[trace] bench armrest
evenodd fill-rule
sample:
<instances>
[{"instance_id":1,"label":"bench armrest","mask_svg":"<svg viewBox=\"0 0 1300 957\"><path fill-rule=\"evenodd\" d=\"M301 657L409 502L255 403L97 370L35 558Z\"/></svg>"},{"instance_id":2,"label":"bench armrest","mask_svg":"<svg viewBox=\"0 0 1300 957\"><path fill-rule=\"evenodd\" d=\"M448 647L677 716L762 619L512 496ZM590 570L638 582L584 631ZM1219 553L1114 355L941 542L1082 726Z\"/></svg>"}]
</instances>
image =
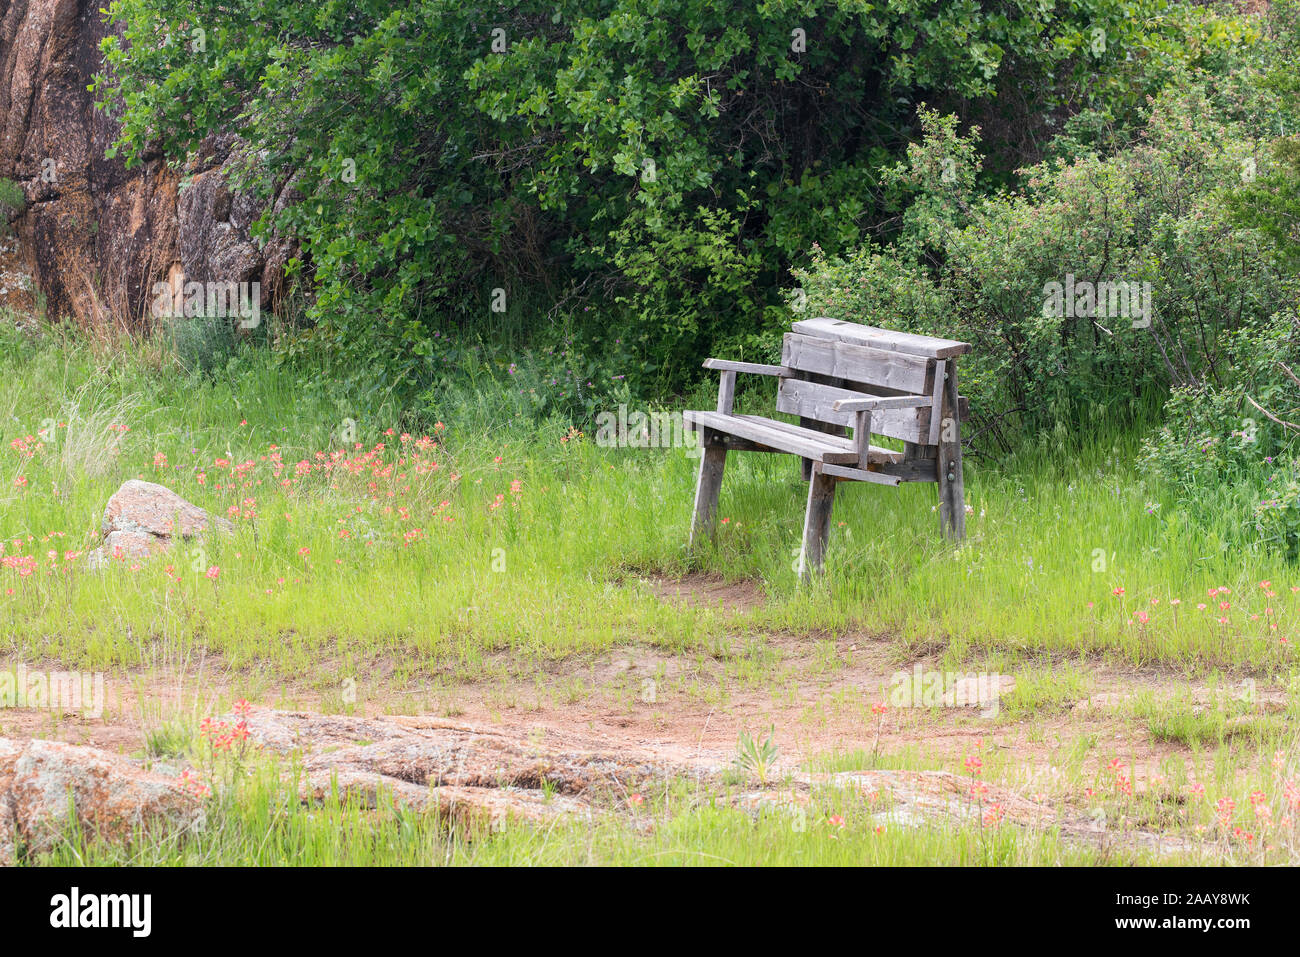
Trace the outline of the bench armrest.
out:
<instances>
[{"instance_id":1,"label":"bench armrest","mask_svg":"<svg viewBox=\"0 0 1300 957\"><path fill-rule=\"evenodd\" d=\"M781 375L789 371L785 366L740 362L710 358L703 363L703 368L719 371L739 372L768 375Z\"/></svg>"},{"instance_id":2,"label":"bench armrest","mask_svg":"<svg viewBox=\"0 0 1300 957\"><path fill-rule=\"evenodd\" d=\"M912 408L931 405L933 398L929 396L899 396L887 397L839 400L832 405L833 410L844 412L877 411L902 408Z\"/></svg>"}]
</instances>

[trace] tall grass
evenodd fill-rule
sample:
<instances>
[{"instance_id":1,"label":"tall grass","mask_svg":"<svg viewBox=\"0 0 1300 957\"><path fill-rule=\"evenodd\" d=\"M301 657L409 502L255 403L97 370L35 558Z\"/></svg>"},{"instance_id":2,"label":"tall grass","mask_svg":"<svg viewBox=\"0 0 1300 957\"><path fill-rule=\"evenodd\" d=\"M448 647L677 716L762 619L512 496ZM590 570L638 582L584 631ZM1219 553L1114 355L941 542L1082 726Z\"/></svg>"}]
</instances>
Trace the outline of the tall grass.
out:
<instances>
[{"instance_id":1,"label":"tall grass","mask_svg":"<svg viewBox=\"0 0 1300 957\"><path fill-rule=\"evenodd\" d=\"M639 642L679 649L711 649L731 639L774 631L864 633L895 639L903 651L944 650L951 662L1096 655L1132 664L1162 663L1193 671L1290 672L1297 627L1297 570L1259 548L1228 547L1229 529L1194 523L1131 467L1137 435L1049 436L1007 460L968 460L968 541L955 549L939 537L933 485L839 487L826 577L803 586L793 572L806 490L792 457L736 454L728 460L717 541L690 556L685 545L697 461L684 449L606 449L560 422L484 429L473 408L448 409L444 428L401 438L399 409L371 415L324 389L303 390L294 375L259 350L240 350L221 375L185 373L146 355L105 355L51 333L36 344L7 331L0 356L0 531L7 567L0 568L0 656L89 667L145 666L204 652L222 654L234 668L258 664L277 674L362 673L380 657L397 661L399 678L477 672L498 652L520 663ZM100 574L84 569L105 502L124 478L155 480L236 523L236 533L184 545L162 561L116 563ZM660 603L646 579L692 570L758 581L768 600L738 617Z\"/></svg>"},{"instance_id":2,"label":"tall grass","mask_svg":"<svg viewBox=\"0 0 1300 957\"><path fill-rule=\"evenodd\" d=\"M1024 831L1012 826L987 827L977 820L963 825L908 827L890 823L887 814L873 813L861 796L848 796L832 789L819 793L798 819L778 808L753 814L725 806L725 794L695 793L691 785L678 782L631 818L599 811L593 821L558 821L552 825L449 826L435 815L382 803L378 809L334 793L316 807L301 803L291 774L281 779L271 767L261 767L236 795L210 805L202 829L168 835L149 834L129 843L107 843L71 828L52 851L31 858L27 863L60 866L416 866L445 865L524 866L553 865L710 866L741 865L918 866L936 863L963 866L1076 866L1198 862L1210 856L1191 853L1160 856L1137 847L1113 847L1063 840L1055 829Z\"/></svg>"}]
</instances>

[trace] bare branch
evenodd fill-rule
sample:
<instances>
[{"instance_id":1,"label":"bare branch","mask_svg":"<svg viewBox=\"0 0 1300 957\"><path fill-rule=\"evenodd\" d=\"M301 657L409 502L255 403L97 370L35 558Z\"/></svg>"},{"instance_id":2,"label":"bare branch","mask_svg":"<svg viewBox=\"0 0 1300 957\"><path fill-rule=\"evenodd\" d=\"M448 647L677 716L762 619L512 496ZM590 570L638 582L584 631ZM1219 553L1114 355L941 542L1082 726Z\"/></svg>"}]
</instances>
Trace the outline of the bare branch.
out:
<instances>
[{"instance_id":1,"label":"bare branch","mask_svg":"<svg viewBox=\"0 0 1300 957\"><path fill-rule=\"evenodd\" d=\"M1277 364L1290 379L1298 385L1300 385L1300 380L1292 370L1284 363L1277 359Z\"/></svg>"},{"instance_id":2,"label":"bare branch","mask_svg":"<svg viewBox=\"0 0 1300 957\"><path fill-rule=\"evenodd\" d=\"M1261 406L1251 397L1247 394L1246 398L1254 407L1272 421L1287 428L1300 432L1300 425L1284 420L1269 412Z\"/></svg>"}]
</instances>

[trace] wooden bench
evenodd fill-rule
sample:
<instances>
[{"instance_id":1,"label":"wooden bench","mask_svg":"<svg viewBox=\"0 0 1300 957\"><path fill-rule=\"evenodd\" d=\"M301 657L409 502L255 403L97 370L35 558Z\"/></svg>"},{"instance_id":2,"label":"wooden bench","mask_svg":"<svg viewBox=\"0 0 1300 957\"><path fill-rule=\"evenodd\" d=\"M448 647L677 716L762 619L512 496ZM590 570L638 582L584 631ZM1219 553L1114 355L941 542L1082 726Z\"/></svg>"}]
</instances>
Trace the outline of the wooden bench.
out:
<instances>
[{"instance_id":1,"label":"wooden bench","mask_svg":"<svg viewBox=\"0 0 1300 957\"><path fill-rule=\"evenodd\" d=\"M965 526L960 424L966 413L966 401L957 391L956 360L972 348L966 343L823 318L796 321L784 338L781 366L708 359L703 366L721 372L716 411L685 411L685 426L699 433L702 452L691 531L691 543L713 532L727 451L789 453L803 458L803 476L809 486L799 570L802 578L823 567L836 483L843 481L862 481L894 486L907 482L937 482L941 530L954 541L964 538ZM779 377L776 411L799 416L799 424L732 412L737 372ZM905 447L899 452L870 444L873 433L903 441Z\"/></svg>"}]
</instances>

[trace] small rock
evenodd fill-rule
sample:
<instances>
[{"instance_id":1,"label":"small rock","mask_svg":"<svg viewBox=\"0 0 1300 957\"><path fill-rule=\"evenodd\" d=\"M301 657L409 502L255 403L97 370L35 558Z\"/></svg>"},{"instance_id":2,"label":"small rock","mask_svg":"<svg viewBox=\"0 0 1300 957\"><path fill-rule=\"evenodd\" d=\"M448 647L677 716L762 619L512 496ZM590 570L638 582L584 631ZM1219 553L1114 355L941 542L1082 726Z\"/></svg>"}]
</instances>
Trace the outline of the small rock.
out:
<instances>
[{"instance_id":1,"label":"small rock","mask_svg":"<svg viewBox=\"0 0 1300 957\"><path fill-rule=\"evenodd\" d=\"M110 560L146 559L169 550L177 534L183 539L196 538L211 529L229 533L233 527L227 519L212 516L205 510L191 503L164 486L140 480L128 480L109 499L100 525L104 537L102 544L90 553L87 560L91 569L103 568Z\"/></svg>"},{"instance_id":2,"label":"small rock","mask_svg":"<svg viewBox=\"0 0 1300 957\"><path fill-rule=\"evenodd\" d=\"M138 480L127 480L107 502L100 530L106 537L114 532L128 532L145 533L159 537L175 537L174 525L179 520L180 534L184 539L194 537L214 528L229 532L233 526L225 518L214 518L205 510L187 501L171 490L159 484Z\"/></svg>"}]
</instances>

